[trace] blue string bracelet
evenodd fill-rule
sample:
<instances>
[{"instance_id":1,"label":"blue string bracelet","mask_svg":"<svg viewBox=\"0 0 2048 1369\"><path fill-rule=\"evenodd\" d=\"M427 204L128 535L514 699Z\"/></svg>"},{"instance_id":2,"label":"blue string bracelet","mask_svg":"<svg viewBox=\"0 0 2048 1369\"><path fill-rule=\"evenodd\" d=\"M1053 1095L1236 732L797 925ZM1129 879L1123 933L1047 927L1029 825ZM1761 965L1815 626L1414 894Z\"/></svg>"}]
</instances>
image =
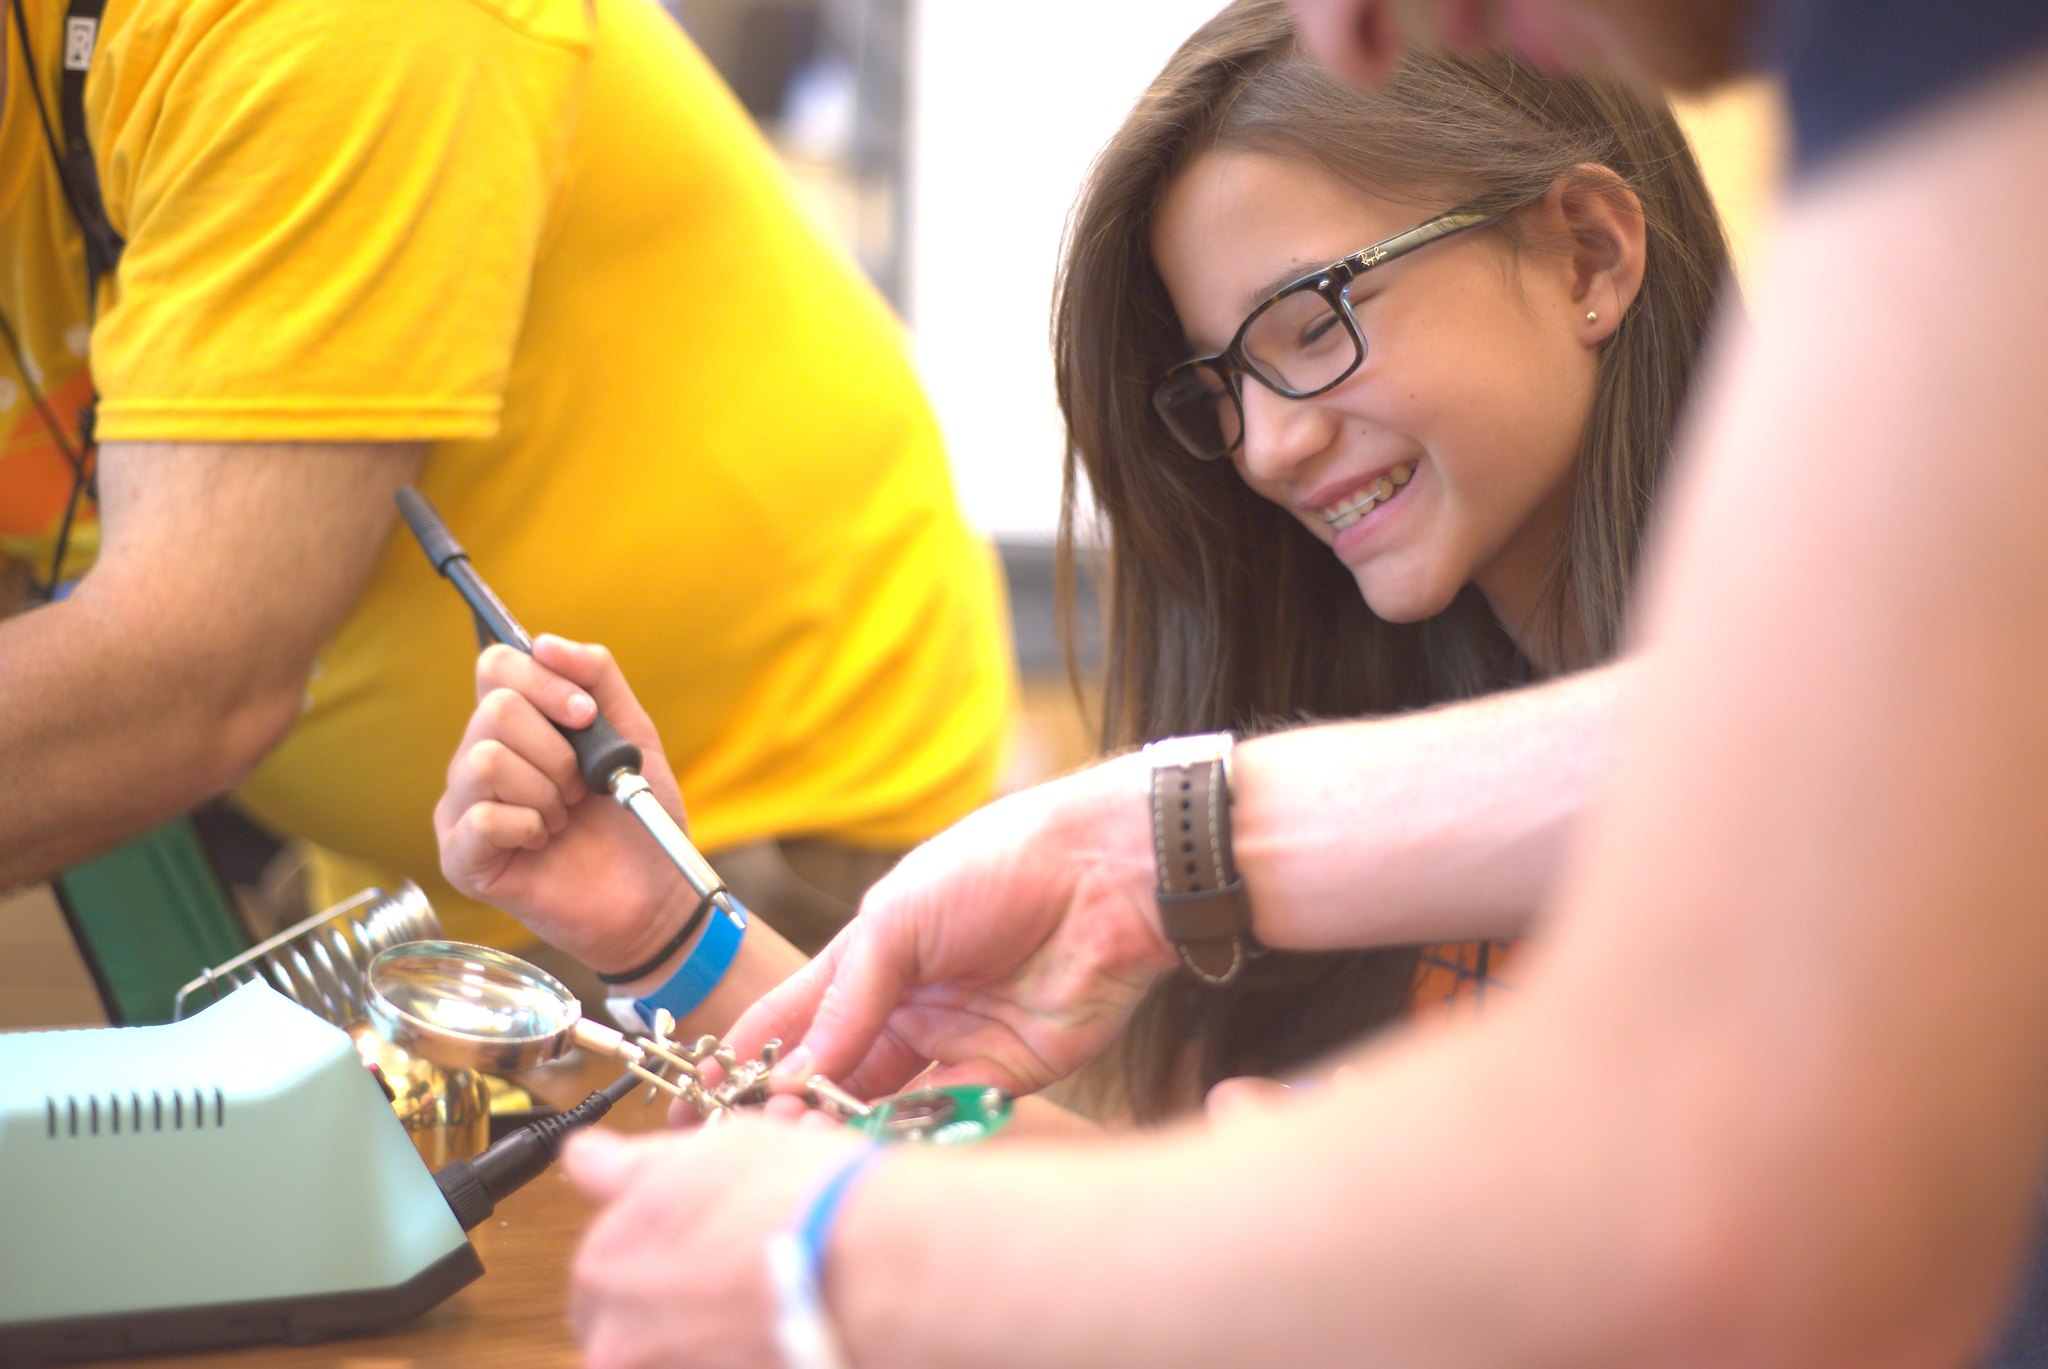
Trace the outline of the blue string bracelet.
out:
<instances>
[{"instance_id":1,"label":"blue string bracelet","mask_svg":"<svg viewBox=\"0 0 2048 1369\"><path fill-rule=\"evenodd\" d=\"M831 1322L821 1288L827 1240L847 1194L878 1157L883 1144L871 1141L845 1157L820 1182L796 1224L770 1238L766 1253L779 1311L773 1332L786 1369L851 1369L843 1346Z\"/></svg>"}]
</instances>

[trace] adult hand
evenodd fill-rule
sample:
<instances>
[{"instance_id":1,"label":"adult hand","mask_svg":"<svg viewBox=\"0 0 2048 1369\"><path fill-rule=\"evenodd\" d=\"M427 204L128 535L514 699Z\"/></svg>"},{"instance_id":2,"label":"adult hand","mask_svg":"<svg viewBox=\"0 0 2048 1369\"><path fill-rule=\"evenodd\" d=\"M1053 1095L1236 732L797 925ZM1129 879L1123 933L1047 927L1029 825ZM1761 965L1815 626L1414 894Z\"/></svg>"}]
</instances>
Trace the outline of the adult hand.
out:
<instances>
[{"instance_id":1,"label":"adult hand","mask_svg":"<svg viewBox=\"0 0 2048 1369\"><path fill-rule=\"evenodd\" d=\"M778 1309L767 1260L769 1239L792 1225L823 1179L866 1141L813 1112L799 1123L743 1115L699 1131L628 1138L594 1128L572 1139L564 1159L569 1176L587 1195L606 1204L581 1243L572 1270L572 1321L587 1364L596 1369L673 1365L749 1366L782 1362L773 1336Z\"/></svg>"},{"instance_id":2,"label":"adult hand","mask_svg":"<svg viewBox=\"0 0 2048 1369\"><path fill-rule=\"evenodd\" d=\"M641 748L644 777L663 806L681 820L682 800L655 731L606 648L544 635L536 640L532 657L498 644L483 651L476 670L479 702L448 771L448 785L434 812L443 873L457 889L505 908L543 939L603 971L624 970L656 953L693 909L697 898L627 810L584 784L571 745L553 725L586 726L600 709L621 735Z\"/></svg>"},{"instance_id":3,"label":"adult hand","mask_svg":"<svg viewBox=\"0 0 2048 1369\"><path fill-rule=\"evenodd\" d=\"M1000 800L917 848L869 892L856 919L813 961L743 1015L727 1039L744 1058L772 1036L793 1044L776 1073L785 1082L822 1072L864 1097L895 1091L934 1064L928 1084L978 1083L1023 1094L1046 1086L1096 1055L1118 1033L1152 978L1176 965L1176 954L1159 930L1153 900L1154 868L1144 762L1131 755Z\"/></svg>"}]
</instances>

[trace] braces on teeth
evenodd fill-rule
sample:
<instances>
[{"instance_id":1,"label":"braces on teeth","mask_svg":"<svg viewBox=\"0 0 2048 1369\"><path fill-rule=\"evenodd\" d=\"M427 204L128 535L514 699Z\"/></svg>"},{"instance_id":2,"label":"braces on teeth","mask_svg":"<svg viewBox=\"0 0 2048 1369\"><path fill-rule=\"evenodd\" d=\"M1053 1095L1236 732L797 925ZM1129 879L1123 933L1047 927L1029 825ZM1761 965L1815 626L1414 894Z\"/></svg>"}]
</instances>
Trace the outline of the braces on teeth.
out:
<instances>
[{"instance_id":1,"label":"braces on teeth","mask_svg":"<svg viewBox=\"0 0 2048 1369\"><path fill-rule=\"evenodd\" d=\"M1333 510L1325 510L1321 516L1334 528L1340 530L1356 522L1380 503L1391 499L1395 491L1405 486L1413 478L1414 468L1413 464L1404 464L1378 479L1357 501Z\"/></svg>"}]
</instances>

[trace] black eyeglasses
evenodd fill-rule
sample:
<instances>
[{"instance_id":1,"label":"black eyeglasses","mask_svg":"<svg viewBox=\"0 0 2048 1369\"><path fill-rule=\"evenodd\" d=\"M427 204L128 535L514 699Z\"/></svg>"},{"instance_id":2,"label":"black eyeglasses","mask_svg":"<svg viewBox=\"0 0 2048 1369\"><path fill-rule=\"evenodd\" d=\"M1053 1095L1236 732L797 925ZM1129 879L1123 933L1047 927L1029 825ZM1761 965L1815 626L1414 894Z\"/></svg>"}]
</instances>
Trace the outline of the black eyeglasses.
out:
<instances>
[{"instance_id":1,"label":"black eyeglasses","mask_svg":"<svg viewBox=\"0 0 2048 1369\"><path fill-rule=\"evenodd\" d=\"M1247 375L1283 397L1302 400L1326 392L1350 376L1363 361L1367 347L1348 300L1348 283L1364 272L1450 235L1497 221L1504 214L1456 208L1285 285L1251 311L1223 351L1176 364L1153 388L1152 405L1176 443L1197 460L1216 460L1232 452L1243 438L1243 410L1235 372Z\"/></svg>"}]
</instances>

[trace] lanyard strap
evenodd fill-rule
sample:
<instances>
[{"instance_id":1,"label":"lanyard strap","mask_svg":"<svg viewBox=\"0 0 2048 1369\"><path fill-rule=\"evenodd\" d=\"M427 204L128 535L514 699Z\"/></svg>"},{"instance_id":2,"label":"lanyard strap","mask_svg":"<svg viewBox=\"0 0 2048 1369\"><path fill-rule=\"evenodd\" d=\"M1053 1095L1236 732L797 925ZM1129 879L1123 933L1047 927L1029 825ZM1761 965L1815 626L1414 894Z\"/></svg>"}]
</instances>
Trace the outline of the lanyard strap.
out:
<instances>
[{"instance_id":1,"label":"lanyard strap","mask_svg":"<svg viewBox=\"0 0 2048 1369\"><path fill-rule=\"evenodd\" d=\"M87 134L85 112L85 82L97 41L105 0L68 0L58 101L63 135L62 166L64 180L84 236L88 283L88 312L95 310L99 281L113 270L126 243L113 228L105 211L98 171Z\"/></svg>"}]
</instances>

